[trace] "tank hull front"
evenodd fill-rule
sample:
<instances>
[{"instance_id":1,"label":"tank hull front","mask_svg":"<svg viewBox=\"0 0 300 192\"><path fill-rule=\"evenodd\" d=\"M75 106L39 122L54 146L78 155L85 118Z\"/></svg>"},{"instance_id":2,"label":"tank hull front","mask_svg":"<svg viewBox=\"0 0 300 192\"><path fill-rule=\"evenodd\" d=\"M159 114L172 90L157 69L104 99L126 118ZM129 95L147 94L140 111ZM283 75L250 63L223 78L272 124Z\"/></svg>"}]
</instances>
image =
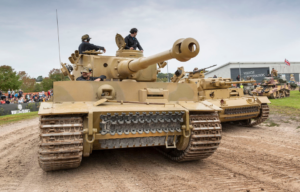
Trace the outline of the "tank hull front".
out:
<instances>
[{"instance_id":1,"label":"tank hull front","mask_svg":"<svg viewBox=\"0 0 300 192\"><path fill-rule=\"evenodd\" d=\"M53 102L46 102L41 104L39 112L40 118L40 143L39 162L41 167L46 171L74 168L79 166L83 156L87 157L95 150L102 150L122 148L147 147L155 147L168 157L176 161L187 161L201 159L208 157L216 150L220 143L221 135L221 126L217 111L221 109L206 101L198 101L196 86L170 83L147 83L107 81L103 82L55 82L54 87L54 97ZM100 102L102 97L111 98L109 102Z\"/></svg>"},{"instance_id":2,"label":"tank hull front","mask_svg":"<svg viewBox=\"0 0 300 192\"><path fill-rule=\"evenodd\" d=\"M258 117L260 113L261 104L252 97L238 97L240 98L225 99L224 98L222 102L221 99L212 100L208 100L206 101L210 102L219 107L223 110L219 112L219 114L221 122L237 121L249 119Z\"/></svg>"}]
</instances>

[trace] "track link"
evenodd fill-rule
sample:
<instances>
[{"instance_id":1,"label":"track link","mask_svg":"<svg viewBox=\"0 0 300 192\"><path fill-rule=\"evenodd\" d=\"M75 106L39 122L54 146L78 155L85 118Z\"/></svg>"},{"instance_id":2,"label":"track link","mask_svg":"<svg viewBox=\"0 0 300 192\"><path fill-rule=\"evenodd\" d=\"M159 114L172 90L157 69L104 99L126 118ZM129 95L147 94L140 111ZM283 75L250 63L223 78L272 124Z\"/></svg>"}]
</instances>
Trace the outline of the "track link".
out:
<instances>
[{"instance_id":1,"label":"track link","mask_svg":"<svg viewBox=\"0 0 300 192\"><path fill-rule=\"evenodd\" d=\"M40 119L40 135L39 156L38 158L40 167L45 171L51 171L65 169L77 168L80 164L82 159L83 143L82 133L83 127L83 121L82 117L78 116L41 116Z\"/></svg>"},{"instance_id":2,"label":"track link","mask_svg":"<svg viewBox=\"0 0 300 192\"><path fill-rule=\"evenodd\" d=\"M261 106L261 110L260 114L255 120L251 120L251 118L248 123L248 124L245 125L250 127L255 126L262 123L263 122L269 117L269 108L267 104L262 104Z\"/></svg>"},{"instance_id":3,"label":"track link","mask_svg":"<svg viewBox=\"0 0 300 192\"><path fill-rule=\"evenodd\" d=\"M216 150L220 144L222 128L219 117L217 113L202 113L198 114L190 114L190 123L193 127L190 138L188 146L185 150L170 149L166 149L162 147L155 148L160 152L169 158L173 160L178 162L198 160L206 158L213 154Z\"/></svg>"}]
</instances>

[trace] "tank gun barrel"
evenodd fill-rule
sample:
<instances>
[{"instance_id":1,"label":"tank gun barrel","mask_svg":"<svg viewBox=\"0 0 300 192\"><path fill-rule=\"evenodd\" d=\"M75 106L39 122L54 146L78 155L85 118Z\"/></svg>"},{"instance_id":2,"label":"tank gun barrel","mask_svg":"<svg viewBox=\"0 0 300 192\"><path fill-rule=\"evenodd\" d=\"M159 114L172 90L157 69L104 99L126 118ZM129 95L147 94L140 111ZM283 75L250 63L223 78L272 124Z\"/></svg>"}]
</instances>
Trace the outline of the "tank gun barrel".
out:
<instances>
[{"instance_id":1,"label":"tank gun barrel","mask_svg":"<svg viewBox=\"0 0 300 192\"><path fill-rule=\"evenodd\" d=\"M235 81L231 82L234 84L239 83L254 83L257 81L255 80L248 80L244 81Z\"/></svg>"},{"instance_id":2,"label":"tank gun barrel","mask_svg":"<svg viewBox=\"0 0 300 192\"><path fill-rule=\"evenodd\" d=\"M121 78L125 78L130 75L139 71L140 70L144 69L151 65L175 58L179 61L184 62L189 60L194 57L198 55L200 48L199 44L195 39L191 38L186 38L184 39L180 39L176 41L173 45L172 49L147 57L141 57L143 58L125 60L121 61L118 65L118 72Z\"/></svg>"},{"instance_id":3,"label":"tank gun barrel","mask_svg":"<svg viewBox=\"0 0 300 192\"><path fill-rule=\"evenodd\" d=\"M205 70L206 69L211 68L215 66L217 66L217 64L204 68L190 72L187 73L193 73L194 74Z\"/></svg>"},{"instance_id":4,"label":"tank gun barrel","mask_svg":"<svg viewBox=\"0 0 300 192\"><path fill-rule=\"evenodd\" d=\"M222 81L213 81L210 83L216 86L225 85L237 84L242 83L253 83L257 82L254 80L240 81L224 81L220 80Z\"/></svg>"}]
</instances>

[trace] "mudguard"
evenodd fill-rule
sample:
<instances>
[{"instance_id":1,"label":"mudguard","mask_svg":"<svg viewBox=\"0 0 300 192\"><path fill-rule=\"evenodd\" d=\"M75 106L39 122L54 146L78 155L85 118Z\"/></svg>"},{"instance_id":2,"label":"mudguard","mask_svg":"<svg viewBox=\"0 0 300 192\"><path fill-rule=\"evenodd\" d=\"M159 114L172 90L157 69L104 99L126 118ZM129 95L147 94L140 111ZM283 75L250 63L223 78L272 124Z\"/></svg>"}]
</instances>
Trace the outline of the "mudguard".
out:
<instances>
[{"instance_id":1,"label":"mudguard","mask_svg":"<svg viewBox=\"0 0 300 192\"><path fill-rule=\"evenodd\" d=\"M262 103L268 103L266 104L271 103L267 96L258 96L257 99Z\"/></svg>"}]
</instances>

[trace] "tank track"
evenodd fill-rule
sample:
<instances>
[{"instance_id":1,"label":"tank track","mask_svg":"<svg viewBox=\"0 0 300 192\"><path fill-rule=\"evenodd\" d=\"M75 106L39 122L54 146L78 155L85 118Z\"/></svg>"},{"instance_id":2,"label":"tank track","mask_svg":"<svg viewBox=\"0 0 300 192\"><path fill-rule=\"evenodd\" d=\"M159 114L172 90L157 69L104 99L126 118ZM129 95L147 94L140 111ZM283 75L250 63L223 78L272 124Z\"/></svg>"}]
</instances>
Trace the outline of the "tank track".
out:
<instances>
[{"instance_id":1,"label":"tank track","mask_svg":"<svg viewBox=\"0 0 300 192\"><path fill-rule=\"evenodd\" d=\"M41 116L40 119L40 136L39 155L38 159L40 167L45 171L51 171L65 169L77 168L80 164L82 159L83 143L82 133L83 127L83 121L82 117L78 116Z\"/></svg>"},{"instance_id":2,"label":"tank track","mask_svg":"<svg viewBox=\"0 0 300 192\"><path fill-rule=\"evenodd\" d=\"M273 93L269 96L268 97L272 99L277 99L287 97L291 96L290 95L290 90L286 89L282 89L278 91L277 90L276 95Z\"/></svg>"},{"instance_id":3,"label":"tank track","mask_svg":"<svg viewBox=\"0 0 300 192\"><path fill-rule=\"evenodd\" d=\"M250 127L255 126L262 123L263 122L269 117L269 108L267 104L262 104L261 107L261 112L259 116L252 122L251 118L246 125L246 126Z\"/></svg>"},{"instance_id":4,"label":"tank track","mask_svg":"<svg viewBox=\"0 0 300 192\"><path fill-rule=\"evenodd\" d=\"M219 117L217 113L213 112L214 113L210 113L190 114L190 125L194 126L192 128L189 143L185 150L170 149L166 149L163 147L159 147L155 148L160 152L172 160L179 162L188 161L198 160L206 158L213 154L216 150L220 144L222 128Z\"/></svg>"}]
</instances>

